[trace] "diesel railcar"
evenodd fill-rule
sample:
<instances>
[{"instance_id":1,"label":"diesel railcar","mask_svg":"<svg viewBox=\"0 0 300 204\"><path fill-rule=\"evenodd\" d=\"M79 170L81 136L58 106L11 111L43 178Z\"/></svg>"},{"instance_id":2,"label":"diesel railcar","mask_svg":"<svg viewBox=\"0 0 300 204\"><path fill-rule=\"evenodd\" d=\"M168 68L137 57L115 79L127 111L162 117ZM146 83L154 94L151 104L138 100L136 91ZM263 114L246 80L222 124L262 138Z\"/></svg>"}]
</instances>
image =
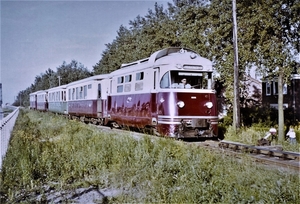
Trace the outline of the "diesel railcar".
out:
<instances>
[{"instance_id":1,"label":"diesel railcar","mask_svg":"<svg viewBox=\"0 0 300 204\"><path fill-rule=\"evenodd\" d=\"M175 48L167 48L153 53L150 57L126 64L122 64L121 68L108 74L98 75L76 81L66 85L50 89L45 91L32 93L30 96L31 101L30 106L34 109L39 109L41 102L38 102L39 97L44 99L44 107L49 97L49 111L68 114L70 118L76 118L86 122L91 122L95 124L106 125L114 127L130 127L151 130L154 134L176 138L187 138L218 137L218 114L216 96L215 90L213 88L213 71L212 62L189 49Z\"/></svg>"},{"instance_id":2,"label":"diesel railcar","mask_svg":"<svg viewBox=\"0 0 300 204\"><path fill-rule=\"evenodd\" d=\"M110 85L110 91L108 95L107 118L106 120L114 124L139 128L149 128L158 134L176 138L207 137L218 137L218 116L216 94L212 86L213 75L213 69L211 61L200 56L195 52L189 49L173 48L167 48L154 53L148 58L122 65L121 68L111 73L109 81Z\"/></svg>"}]
</instances>

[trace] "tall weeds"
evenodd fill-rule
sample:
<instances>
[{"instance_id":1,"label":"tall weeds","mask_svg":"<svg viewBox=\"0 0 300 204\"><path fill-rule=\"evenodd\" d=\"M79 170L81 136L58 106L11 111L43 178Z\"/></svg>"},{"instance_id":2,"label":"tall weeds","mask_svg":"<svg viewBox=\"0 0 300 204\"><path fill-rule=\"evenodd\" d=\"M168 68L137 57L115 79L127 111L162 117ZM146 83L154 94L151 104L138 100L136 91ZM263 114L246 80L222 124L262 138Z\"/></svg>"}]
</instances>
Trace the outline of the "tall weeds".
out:
<instances>
[{"instance_id":1,"label":"tall weeds","mask_svg":"<svg viewBox=\"0 0 300 204\"><path fill-rule=\"evenodd\" d=\"M99 188L109 188L121 189L123 193L108 201L119 203L141 202L146 203L158 202L169 203L272 203L296 203L300 201L299 195L295 191L299 185L298 175L273 169L267 169L255 166L247 156L242 157L239 161L224 155L216 154L192 144L188 145L169 139L147 136L137 139L125 134L107 133L99 131L96 127L58 117L52 114L29 111L21 111L15 127L9 149L3 165L1 175L1 201L6 202L32 201L30 197L34 194L45 194L48 188L57 191L82 187L95 186Z\"/></svg>"}]
</instances>

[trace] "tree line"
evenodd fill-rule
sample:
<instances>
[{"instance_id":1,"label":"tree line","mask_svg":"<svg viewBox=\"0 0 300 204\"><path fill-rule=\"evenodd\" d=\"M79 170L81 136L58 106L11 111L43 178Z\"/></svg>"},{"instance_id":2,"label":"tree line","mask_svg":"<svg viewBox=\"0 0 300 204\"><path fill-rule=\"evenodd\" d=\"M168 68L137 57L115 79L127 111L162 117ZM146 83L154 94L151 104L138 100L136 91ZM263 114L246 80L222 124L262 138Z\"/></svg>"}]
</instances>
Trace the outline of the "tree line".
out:
<instances>
[{"instance_id":1,"label":"tree line","mask_svg":"<svg viewBox=\"0 0 300 204\"><path fill-rule=\"evenodd\" d=\"M106 44L106 48L102 53L99 60L93 67L93 71L89 72L77 62L73 61L69 64L64 63L54 71L49 69L43 74L37 76L34 83L27 89L19 93L18 97L26 98L25 94L38 89L47 89L58 84L56 76L61 76L62 84L92 75L109 73L119 68L121 64L148 57L154 52L166 47L187 47L194 50L204 57L212 60L219 76L217 80L226 88L226 102L231 105L233 98L233 61L234 57L233 42L232 0L174 0L168 4L167 9L155 2L153 9L149 9L145 16L138 16L129 22L128 26L121 25L118 30L116 38L110 43ZM240 82L252 67L256 67L262 77L276 78L278 82L279 98L278 102L279 112L279 123L283 124L283 96L282 91L284 83L289 83L289 78L299 60L300 46L300 0L255 0L251 1L245 0L238 0L236 6L238 31L239 67ZM248 94L241 82L241 97ZM280 126L279 132L284 131ZM296 72L300 73L299 67Z\"/></svg>"}]
</instances>

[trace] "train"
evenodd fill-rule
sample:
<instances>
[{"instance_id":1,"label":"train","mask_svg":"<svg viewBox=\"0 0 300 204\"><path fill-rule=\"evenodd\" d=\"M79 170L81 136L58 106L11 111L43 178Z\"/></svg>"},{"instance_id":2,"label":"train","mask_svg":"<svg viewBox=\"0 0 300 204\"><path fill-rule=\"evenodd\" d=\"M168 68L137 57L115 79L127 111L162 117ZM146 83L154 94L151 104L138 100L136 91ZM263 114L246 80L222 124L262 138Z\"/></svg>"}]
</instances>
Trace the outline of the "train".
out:
<instances>
[{"instance_id":1,"label":"train","mask_svg":"<svg viewBox=\"0 0 300 204\"><path fill-rule=\"evenodd\" d=\"M35 110L52 112L65 115L72 119L77 119L81 121L100 125L109 126L113 128L121 128L128 127L138 129L146 130L156 135L178 139L185 138L214 138L218 139L218 114L216 92L213 86L213 66L212 61L201 56L193 50L186 48L170 47L154 52L150 57L125 64L122 64L120 68L110 73L97 75L46 90L41 90L30 94L30 108Z\"/></svg>"}]
</instances>

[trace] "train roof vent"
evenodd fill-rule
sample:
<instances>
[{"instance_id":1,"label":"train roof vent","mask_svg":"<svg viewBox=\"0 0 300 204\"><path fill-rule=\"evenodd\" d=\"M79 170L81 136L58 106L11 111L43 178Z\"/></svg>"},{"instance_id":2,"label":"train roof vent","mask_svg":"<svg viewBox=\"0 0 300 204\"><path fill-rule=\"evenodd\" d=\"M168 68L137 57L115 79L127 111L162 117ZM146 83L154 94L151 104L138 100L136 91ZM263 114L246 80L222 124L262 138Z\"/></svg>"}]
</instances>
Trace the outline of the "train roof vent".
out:
<instances>
[{"instance_id":1,"label":"train roof vent","mask_svg":"<svg viewBox=\"0 0 300 204\"><path fill-rule=\"evenodd\" d=\"M141 60L135 61L127 64L123 64L122 63L121 68L125 68L128 67L133 66L144 63L149 61L149 58L146 58Z\"/></svg>"}]
</instances>

